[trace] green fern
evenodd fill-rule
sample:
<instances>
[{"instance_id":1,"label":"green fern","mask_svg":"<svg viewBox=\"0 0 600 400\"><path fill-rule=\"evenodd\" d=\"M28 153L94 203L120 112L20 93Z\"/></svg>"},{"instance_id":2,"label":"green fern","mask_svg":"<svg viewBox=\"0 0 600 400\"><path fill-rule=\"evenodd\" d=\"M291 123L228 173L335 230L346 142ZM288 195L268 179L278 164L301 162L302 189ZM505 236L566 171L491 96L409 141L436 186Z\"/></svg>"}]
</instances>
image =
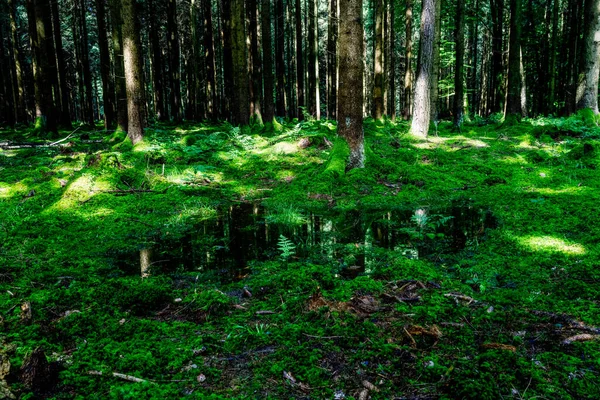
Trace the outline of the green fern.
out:
<instances>
[{"instance_id":1,"label":"green fern","mask_svg":"<svg viewBox=\"0 0 600 400\"><path fill-rule=\"evenodd\" d=\"M291 256L295 255L295 246L291 240L282 235L279 236L278 244L277 246L280 251L281 252L280 257L283 261L287 261Z\"/></svg>"}]
</instances>

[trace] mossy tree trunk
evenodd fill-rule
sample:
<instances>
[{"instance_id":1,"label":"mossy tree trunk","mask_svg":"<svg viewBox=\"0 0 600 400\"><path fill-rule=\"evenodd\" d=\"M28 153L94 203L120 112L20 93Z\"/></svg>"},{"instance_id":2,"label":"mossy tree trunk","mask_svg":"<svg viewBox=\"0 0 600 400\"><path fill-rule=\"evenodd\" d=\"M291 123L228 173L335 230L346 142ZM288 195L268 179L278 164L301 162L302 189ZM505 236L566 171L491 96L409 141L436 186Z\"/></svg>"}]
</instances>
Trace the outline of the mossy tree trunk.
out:
<instances>
[{"instance_id":1,"label":"mossy tree trunk","mask_svg":"<svg viewBox=\"0 0 600 400\"><path fill-rule=\"evenodd\" d=\"M522 87L521 76L521 0L510 0L510 10L511 14L510 19L509 56L509 63L507 90L507 101L505 115L505 124L509 125L514 123L520 121L522 113L521 91Z\"/></svg>"},{"instance_id":2,"label":"mossy tree trunk","mask_svg":"<svg viewBox=\"0 0 600 400\"><path fill-rule=\"evenodd\" d=\"M584 13L585 17L584 24L584 36L581 57L581 71L579 77L576 99L576 105L577 109L591 109L594 114L598 114L598 86L600 66L600 0L586 0Z\"/></svg>"},{"instance_id":3,"label":"mossy tree trunk","mask_svg":"<svg viewBox=\"0 0 600 400\"><path fill-rule=\"evenodd\" d=\"M137 0L121 0L122 4L123 24L123 52L125 76L127 99L128 127L128 137L134 145L144 138L144 107L145 101L141 49L140 33L138 15L138 5Z\"/></svg>"},{"instance_id":4,"label":"mossy tree trunk","mask_svg":"<svg viewBox=\"0 0 600 400\"><path fill-rule=\"evenodd\" d=\"M428 133L431 116L431 83L433 67L436 15L435 17L436 5L436 0L423 0L422 4L421 21L421 37L418 68L415 89L413 110L413 118L411 126L411 132L414 137L421 139L426 139Z\"/></svg>"},{"instance_id":5,"label":"mossy tree trunk","mask_svg":"<svg viewBox=\"0 0 600 400\"><path fill-rule=\"evenodd\" d=\"M362 0L340 0L340 20L338 49L339 53L338 119L338 134L347 141L350 151L347 169L364 167L365 159L363 121L363 76L364 72L363 55L364 45L363 34Z\"/></svg>"}]
</instances>

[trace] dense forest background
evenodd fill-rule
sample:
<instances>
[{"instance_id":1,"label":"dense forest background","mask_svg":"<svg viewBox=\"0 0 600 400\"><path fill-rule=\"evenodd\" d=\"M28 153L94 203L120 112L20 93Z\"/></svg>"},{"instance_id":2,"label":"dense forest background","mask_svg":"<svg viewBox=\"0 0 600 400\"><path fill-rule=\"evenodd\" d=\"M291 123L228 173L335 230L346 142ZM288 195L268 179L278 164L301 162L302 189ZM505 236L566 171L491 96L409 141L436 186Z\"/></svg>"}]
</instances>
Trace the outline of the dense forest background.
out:
<instances>
[{"instance_id":1,"label":"dense forest background","mask_svg":"<svg viewBox=\"0 0 600 400\"><path fill-rule=\"evenodd\" d=\"M316 0L167 0L7 0L0 5L0 74L0 119L5 125L32 123L37 117L38 127L54 131L61 125L69 128L73 120L88 123L103 119L107 129L135 127L156 121L225 120L244 125L252 120L270 122L274 116L301 119L306 115L336 119L340 86L338 77L340 10L345 11L350 3L359 4L358 17L365 32L352 40L364 40L361 70L352 72L363 76L363 114L378 117L411 119L416 111L430 114L431 120L454 119L458 127L464 118L474 119L507 113L515 116L568 115L580 108L597 109L598 51L594 36L598 34L598 1L560 0L426 0L422 2L379 0L345 2ZM127 89L139 104L139 111L127 118ZM423 103L418 87L419 76L427 82L427 104ZM137 80L128 90L125 80L127 69ZM129 67L126 51L136 55Z\"/></svg>"}]
</instances>

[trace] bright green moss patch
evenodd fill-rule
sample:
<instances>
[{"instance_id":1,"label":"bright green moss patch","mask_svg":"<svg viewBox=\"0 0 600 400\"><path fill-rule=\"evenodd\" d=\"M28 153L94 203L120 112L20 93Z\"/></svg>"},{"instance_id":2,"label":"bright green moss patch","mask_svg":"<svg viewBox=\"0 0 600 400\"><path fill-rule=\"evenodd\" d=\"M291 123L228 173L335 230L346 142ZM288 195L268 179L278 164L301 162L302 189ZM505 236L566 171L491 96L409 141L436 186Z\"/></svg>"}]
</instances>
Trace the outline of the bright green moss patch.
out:
<instances>
[{"instance_id":1,"label":"bright green moss patch","mask_svg":"<svg viewBox=\"0 0 600 400\"><path fill-rule=\"evenodd\" d=\"M19 369L29 353L39 346L58 369L57 385L43 395L52 398L311 398L358 397L366 380L378 388L369 392L372 399L407 398L598 398L600 363L599 252L600 225L595 223L600 202L599 129L578 116L567 119L541 118L498 129L499 120L477 120L463 125L462 133L452 133L452 123L440 122L437 135L422 143L407 136L407 122L365 121L366 168L345 173L348 147L335 133L335 122L310 120L240 128L229 125L157 125L147 129L144 141L133 147L122 132L113 143L98 143L104 137L89 131L91 142L74 138L71 146L0 150L0 355L11 360L10 391L26 399L34 394L19 382ZM140 278L140 249L152 249L149 278ZM23 132L5 133L8 141L24 141ZM123 379L114 373L137 377L144 382Z\"/></svg>"}]
</instances>

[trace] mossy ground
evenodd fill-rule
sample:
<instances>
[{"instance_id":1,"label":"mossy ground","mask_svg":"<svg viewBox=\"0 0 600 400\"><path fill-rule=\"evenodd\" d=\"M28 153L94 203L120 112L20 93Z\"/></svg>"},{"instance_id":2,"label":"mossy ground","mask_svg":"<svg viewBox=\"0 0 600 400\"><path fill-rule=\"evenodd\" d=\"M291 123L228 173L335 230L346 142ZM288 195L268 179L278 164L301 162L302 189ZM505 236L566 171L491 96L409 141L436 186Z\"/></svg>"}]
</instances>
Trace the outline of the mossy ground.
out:
<instances>
[{"instance_id":1,"label":"mossy ground","mask_svg":"<svg viewBox=\"0 0 600 400\"><path fill-rule=\"evenodd\" d=\"M13 393L24 398L44 397L93 399L248 398L356 398L366 389L372 398L600 398L600 340L564 341L582 333L594 339L600 322L600 226L597 222L600 197L600 131L576 118L529 120L506 129L482 120L463 126L461 134L452 133L451 123L440 123L439 135L424 143L410 140L406 123L366 122L365 133L368 151L367 167L338 175L325 173L336 136L332 121L277 124L277 130L225 125L158 125L146 131L146 139L137 145L75 140L68 146L0 151L0 296L2 357L11 359L11 373L5 377ZM250 263L252 272L238 282L224 282L215 271L162 270L158 262L151 277L141 281L138 270L124 267L119 258L166 238L176 243L199 221L213 218L218 208L231 203L259 201L272 210L293 210L301 214L333 207L340 210L442 208L458 202L491 210L498 222L485 241L471 244L450 258L409 260L392 250L374 250L376 263L368 272L354 279L340 278L338 261L319 257ZM40 394L20 383L19 370L26 355L40 346L60 370L57 386ZM113 371L146 380L141 383L119 379ZM2 132L5 139L22 140L22 132ZM32 309L31 319L20 307L28 301ZM91 139L102 139L98 133L90 132Z\"/></svg>"}]
</instances>

